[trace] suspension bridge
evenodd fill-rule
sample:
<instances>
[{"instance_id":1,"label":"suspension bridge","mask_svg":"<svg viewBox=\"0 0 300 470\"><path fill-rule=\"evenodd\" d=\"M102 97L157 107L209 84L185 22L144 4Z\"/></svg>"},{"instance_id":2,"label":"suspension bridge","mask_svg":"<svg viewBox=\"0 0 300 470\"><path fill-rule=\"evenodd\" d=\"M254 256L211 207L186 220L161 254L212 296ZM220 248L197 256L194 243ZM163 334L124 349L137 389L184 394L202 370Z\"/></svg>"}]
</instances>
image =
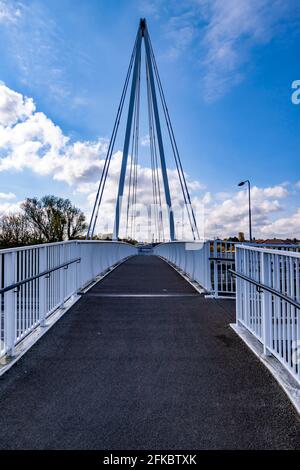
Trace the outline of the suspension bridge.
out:
<instances>
[{"instance_id":1,"label":"suspension bridge","mask_svg":"<svg viewBox=\"0 0 300 470\"><path fill-rule=\"evenodd\" d=\"M0 340L0 449L300 449L300 353L300 245L275 246L201 239L155 59L146 21L141 19L92 212L86 239L0 250L0 283L1 305ZM134 239L137 231L136 214L138 175L142 45L144 49L154 216L155 243L136 245L120 241L120 234ZM102 208L104 192L122 113L129 88L129 99L121 167L114 218L113 241L101 241L93 239ZM179 241L176 233L160 114L162 110L190 230L189 241Z\"/></svg>"}]
</instances>

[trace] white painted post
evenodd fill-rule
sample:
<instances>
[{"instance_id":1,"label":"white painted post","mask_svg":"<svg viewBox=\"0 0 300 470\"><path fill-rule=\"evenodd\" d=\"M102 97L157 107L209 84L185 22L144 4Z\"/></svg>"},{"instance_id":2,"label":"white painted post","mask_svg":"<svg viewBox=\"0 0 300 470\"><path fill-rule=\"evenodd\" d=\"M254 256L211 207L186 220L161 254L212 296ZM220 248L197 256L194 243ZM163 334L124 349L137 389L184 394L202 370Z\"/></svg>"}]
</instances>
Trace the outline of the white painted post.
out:
<instances>
[{"instance_id":1,"label":"white painted post","mask_svg":"<svg viewBox=\"0 0 300 470\"><path fill-rule=\"evenodd\" d=\"M60 294L61 300L60 298L61 302L60 307L63 308L65 307L64 302L66 290L66 272L64 268L63 268L59 270L60 272L61 288L61 296ZM60 264L63 264L65 261L65 244L61 244L60 247Z\"/></svg>"},{"instance_id":2,"label":"white painted post","mask_svg":"<svg viewBox=\"0 0 300 470\"><path fill-rule=\"evenodd\" d=\"M15 339L16 325L16 295L15 290L11 290L5 293L4 300L4 316L5 346L6 351L8 355L13 356L14 354ZM5 254L4 267L4 273L5 286L8 286L16 282L15 277L15 251Z\"/></svg>"},{"instance_id":3,"label":"white painted post","mask_svg":"<svg viewBox=\"0 0 300 470\"><path fill-rule=\"evenodd\" d=\"M203 262L205 266L206 271L205 278L205 286L204 286L208 292L212 292L211 273L211 262L209 258L210 258L210 241L206 241L205 243L204 241L203 254Z\"/></svg>"},{"instance_id":4,"label":"white painted post","mask_svg":"<svg viewBox=\"0 0 300 470\"><path fill-rule=\"evenodd\" d=\"M240 282L238 277L236 277L236 324L238 327L239 321L239 316L241 312L241 297L240 286ZM235 268L238 273L240 270L240 261L239 250L240 249L236 248L235 253Z\"/></svg>"},{"instance_id":5,"label":"white painted post","mask_svg":"<svg viewBox=\"0 0 300 470\"><path fill-rule=\"evenodd\" d=\"M271 355L267 347L270 345L270 318L271 312L271 296L269 292L263 290L261 294L262 316L262 331L263 349L264 355L269 356ZM261 283L265 285L269 285L270 278L269 277L269 270L268 261L270 261L268 253L261 252Z\"/></svg>"},{"instance_id":6,"label":"white painted post","mask_svg":"<svg viewBox=\"0 0 300 470\"><path fill-rule=\"evenodd\" d=\"M196 258L197 250L193 250L191 253L191 262L190 275L192 280L195 281L196 263Z\"/></svg>"},{"instance_id":7,"label":"white painted post","mask_svg":"<svg viewBox=\"0 0 300 470\"><path fill-rule=\"evenodd\" d=\"M48 277L44 276L39 278L39 315L40 323L41 327L44 327L46 322L46 316L47 312L46 303L47 287ZM47 270L47 247L41 247L39 250L39 272L43 272Z\"/></svg>"},{"instance_id":8,"label":"white painted post","mask_svg":"<svg viewBox=\"0 0 300 470\"><path fill-rule=\"evenodd\" d=\"M75 292L77 295L77 292L81 287L82 286L81 275L82 261L78 262L77 260L76 265L76 292ZM76 258L81 258L81 244L77 242L76 245Z\"/></svg>"},{"instance_id":9,"label":"white painted post","mask_svg":"<svg viewBox=\"0 0 300 470\"><path fill-rule=\"evenodd\" d=\"M218 297L218 267L216 259L213 260L214 272L214 297ZM216 258L217 258L218 254L217 248L218 244L217 240L214 240L214 244L213 257Z\"/></svg>"}]
</instances>

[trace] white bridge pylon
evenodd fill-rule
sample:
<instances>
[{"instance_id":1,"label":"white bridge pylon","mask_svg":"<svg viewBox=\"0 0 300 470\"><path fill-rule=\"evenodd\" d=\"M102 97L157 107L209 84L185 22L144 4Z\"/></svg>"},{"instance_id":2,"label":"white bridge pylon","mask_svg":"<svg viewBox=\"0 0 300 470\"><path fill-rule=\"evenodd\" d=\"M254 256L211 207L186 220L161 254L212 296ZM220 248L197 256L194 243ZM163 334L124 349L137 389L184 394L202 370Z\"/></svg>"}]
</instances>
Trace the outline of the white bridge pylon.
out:
<instances>
[{"instance_id":1,"label":"white bridge pylon","mask_svg":"<svg viewBox=\"0 0 300 470\"><path fill-rule=\"evenodd\" d=\"M166 207L166 215L170 240L175 240L174 217L167 171L163 139L157 97L157 89L166 123L169 137L185 205L192 234L194 240L199 239L199 234L185 176L179 154L155 58L147 26L146 20L141 18L138 30L114 126L99 184L88 229L87 239L92 239L94 234L112 156L129 83L131 77L131 84L121 167L115 211L113 239L118 241L120 228L120 222L124 192L126 173L129 166L128 182L129 181L126 216L126 237L130 227L132 239L134 235L137 197L139 134L140 106L141 71L141 55L142 43L145 48L145 59L150 147L152 175L152 186L153 202L156 209L155 222L158 241L165 241L162 212L161 186L162 186Z\"/></svg>"}]
</instances>

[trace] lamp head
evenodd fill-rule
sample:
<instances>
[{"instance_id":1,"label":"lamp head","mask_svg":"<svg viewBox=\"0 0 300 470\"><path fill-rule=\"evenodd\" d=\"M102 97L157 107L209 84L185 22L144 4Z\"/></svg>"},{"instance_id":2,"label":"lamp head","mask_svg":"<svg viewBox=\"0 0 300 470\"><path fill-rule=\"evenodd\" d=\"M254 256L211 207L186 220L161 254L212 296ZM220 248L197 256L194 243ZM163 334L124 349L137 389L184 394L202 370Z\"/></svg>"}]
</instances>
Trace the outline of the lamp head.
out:
<instances>
[{"instance_id":1,"label":"lamp head","mask_svg":"<svg viewBox=\"0 0 300 470\"><path fill-rule=\"evenodd\" d=\"M239 183L238 186L243 186L246 182L247 181L243 181Z\"/></svg>"}]
</instances>

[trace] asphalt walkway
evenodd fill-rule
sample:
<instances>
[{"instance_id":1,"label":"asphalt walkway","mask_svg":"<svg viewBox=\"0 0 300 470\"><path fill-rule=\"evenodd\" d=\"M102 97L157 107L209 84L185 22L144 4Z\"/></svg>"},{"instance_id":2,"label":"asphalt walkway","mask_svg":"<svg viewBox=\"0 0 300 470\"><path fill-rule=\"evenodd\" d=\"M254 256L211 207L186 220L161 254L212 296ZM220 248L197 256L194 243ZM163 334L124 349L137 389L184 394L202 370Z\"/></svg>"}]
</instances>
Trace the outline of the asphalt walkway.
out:
<instances>
[{"instance_id":1,"label":"asphalt walkway","mask_svg":"<svg viewBox=\"0 0 300 470\"><path fill-rule=\"evenodd\" d=\"M218 301L202 297L168 265L158 258L150 256L135 256L119 267L82 297L42 339L7 373L0 378L0 449L277 449L300 449L300 421L289 401L269 373L228 326L234 319L234 303L228 300Z\"/></svg>"}]
</instances>

